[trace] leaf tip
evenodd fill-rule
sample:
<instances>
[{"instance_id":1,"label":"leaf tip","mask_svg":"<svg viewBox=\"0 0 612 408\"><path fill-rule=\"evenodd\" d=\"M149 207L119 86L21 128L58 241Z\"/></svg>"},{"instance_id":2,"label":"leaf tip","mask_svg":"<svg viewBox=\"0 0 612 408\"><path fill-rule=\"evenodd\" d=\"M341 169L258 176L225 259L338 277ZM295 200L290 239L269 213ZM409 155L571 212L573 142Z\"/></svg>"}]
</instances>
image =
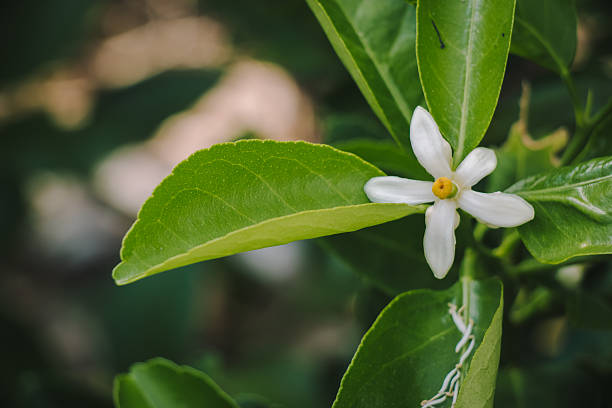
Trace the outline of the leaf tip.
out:
<instances>
[{"instance_id":1,"label":"leaf tip","mask_svg":"<svg viewBox=\"0 0 612 408\"><path fill-rule=\"evenodd\" d=\"M131 272L129 264L124 260L115 267L112 272L112 276L117 286L123 286L127 284L131 283L141 278L143 274L135 273Z\"/></svg>"}]
</instances>

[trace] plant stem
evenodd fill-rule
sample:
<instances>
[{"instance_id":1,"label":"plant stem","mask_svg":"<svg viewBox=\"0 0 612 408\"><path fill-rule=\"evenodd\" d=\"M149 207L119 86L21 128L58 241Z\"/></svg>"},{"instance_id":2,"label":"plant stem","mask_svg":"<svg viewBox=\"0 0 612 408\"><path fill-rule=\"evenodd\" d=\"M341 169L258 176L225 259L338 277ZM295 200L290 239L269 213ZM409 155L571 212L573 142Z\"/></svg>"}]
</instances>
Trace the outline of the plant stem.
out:
<instances>
[{"instance_id":1,"label":"plant stem","mask_svg":"<svg viewBox=\"0 0 612 408\"><path fill-rule=\"evenodd\" d=\"M535 259L531 258L526 260L511 268L510 271L511 275L516 277L546 270L555 269L560 267L556 264L545 264L541 263Z\"/></svg>"},{"instance_id":2,"label":"plant stem","mask_svg":"<svg viewBox=\"0 0 612 408\"><path fill-rule=\"evenodd\" d=\"M569 92L574 110L576 125L575 133L561 158L561 165L565 165L573 162L581 153L590 141L593 136L598 125L612 113L612 99L593 117L589 117L592 103L592 94L589 90L586 103L586 107L583 107L576 91L572 77L568 70L564 68L560 73L561 77Z\"/></svg>"},{"instance_id":3,"label":"plant stem","mask_svg":"<svg viewBox=\"0 0 612 408\"><path fill-rule=\"evenodd\" d=\"M464 279L470 280L474 279L475 275L476 266L477 258L477 254L474 249L468 247L465 251L459 273L462 280Z\"/></svg>"},{"instance_id":4,"label":"plant stem","mask_svg":"<svg viewBox=\"0 0 612 408\"><path fill-rule=\"evenodd\" d=\"M479 223L478 223L474 229L473 234L477 242L481 242L488 228L485 224Z\"/></svg>"},{"instance_id":5,"label":"plant stem","mask_svg":"<svg viewBox=\"0 0 612 408\"><path fill-rule=\"evenodd\" d=\"M493 255L505 261L509 261L509 257L520 241L520 237L518 232L515 228L514 230L507 234L504 238L499 246L492 251Z\"/></svg>"},{"instance_id":6,"label":"plant stem","mask_svg":"<svg viewBox=\"0 0 612 408\"><path fill-rule=\"evenodd\" d=\"M565 66L561 66L560 76L562 80L566 86L568 90L572 103L576 120L576 127L580 128L584 126L584 109L576 91L575 85L572 77L569 71Z\"/></svg>"}]
</instances>

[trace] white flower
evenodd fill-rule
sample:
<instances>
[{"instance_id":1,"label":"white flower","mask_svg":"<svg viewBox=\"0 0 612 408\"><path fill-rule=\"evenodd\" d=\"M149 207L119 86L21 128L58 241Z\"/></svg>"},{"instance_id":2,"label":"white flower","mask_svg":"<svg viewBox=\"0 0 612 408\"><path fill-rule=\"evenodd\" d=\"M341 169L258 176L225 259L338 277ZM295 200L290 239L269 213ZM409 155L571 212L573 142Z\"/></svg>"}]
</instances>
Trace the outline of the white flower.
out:
<instances>
[{"instance_id":1,"label":"white flower","mask_svg":"<svg viewBox=\"0 0 612 408\"><path fill-rule=\"evenodd\" d=\"M372 202L385 203L403 203L415 205L434 201L434 205L427 209L425 218L426 228L423 242L425 257L435 276L440 279L445 277L453 263L455 250L455 230L459 223L458 207L469 213L482 223L495 227L514 227L530 221L534 216L534 208L518 195L497 192L488 194L472 191L471 187L493 171L498 163L493 150L481 147L476 148L468 154L454 172L451 167L452 154L450 145L442 136L435 121L425 109L417 107L413 114L410 129L410 138L412 147L418 161L434 178L435 182L406 179L392 176L371 178L364 187L365 193Z\"/></svg>"}]
</instances>

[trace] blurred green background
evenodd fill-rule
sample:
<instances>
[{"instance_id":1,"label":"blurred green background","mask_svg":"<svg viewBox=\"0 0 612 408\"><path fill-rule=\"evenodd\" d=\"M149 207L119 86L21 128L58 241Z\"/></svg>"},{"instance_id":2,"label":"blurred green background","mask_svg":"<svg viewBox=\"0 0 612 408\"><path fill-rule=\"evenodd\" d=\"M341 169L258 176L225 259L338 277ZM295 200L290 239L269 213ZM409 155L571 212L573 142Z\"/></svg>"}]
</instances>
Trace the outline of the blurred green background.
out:
<instances>
[{"instance_id":1,"label":"blurred green background","mask_svg":"<svg viewBox=\"0 0 612 408\"><path fill-rule=\"evenodd\" d=\"M142 202L174 165L196 150L218 143L248 137L339 143L361 138L390 141L333 51L303 0L61 0L25 0L3 4L0 20L0 151L4 154L0 163L0 340L0 402L6 407L111 407L112 377L136 363L159 355L203 370L245 406L327 407L333 400L341 377L365 330L394 294L412 288L450 286L455 272L444 282L434 281L421 256L422 216L399 221L347 236L297 243L208 262L158 275L125 287L115 287L110 274L118 259L121 241ZM602 387L612 382L612 359L608 331L570 328L562 300L551 298L505 329L498 401L500 406L533 406L544 390L555 390L557 406L605 406ZM554 75L525 60L511 56L498 110L485 140L492 145L501 145L517 115L522 80L532 84L530 130L536 138L563 126L572 127L572 108L563 85ZM582 93L588 87L595 89L595 106L612 93L612 10L608 0L579 1L579 48L573 70ZM589 284L610 300L612 296L612 269L601 267L589 273ZM373 287L367 281L367 268L387 268L388 287ZM408 251L378 252L377 235L391 236ZM535 391L528 389L533 380L550 379ZM527 402L512 402L518 386Z\"/></svg>"}]
</instances>

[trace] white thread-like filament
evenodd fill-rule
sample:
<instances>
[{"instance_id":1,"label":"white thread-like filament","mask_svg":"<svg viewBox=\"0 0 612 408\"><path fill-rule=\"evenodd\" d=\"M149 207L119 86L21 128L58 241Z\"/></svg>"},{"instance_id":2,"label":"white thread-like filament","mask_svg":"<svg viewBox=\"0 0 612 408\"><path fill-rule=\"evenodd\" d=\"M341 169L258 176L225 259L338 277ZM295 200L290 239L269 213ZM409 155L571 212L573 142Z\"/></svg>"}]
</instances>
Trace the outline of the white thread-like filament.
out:
<instances>
[{"instance_id":1,"label":"white thread-like filament","mask_svg":"<svg viewBox=\"0 0 612 408\"><path fill-rule=\"evenodd\" d=\"M449 303L449 312L455 325L462 334L462 336L455 348L455 352L459 353L462 348L469 342L467 349L463 352L454 368L445 376L441 387L438 393L428 400L424 400L420 403L422 408L432 407L443 403L448 397L452 397L452 401L451 408L454 408L458 397L460 383L461 371L460 370L467 359L473 350L475 345L475 337L472 333L474 326L474 321L470 318L468 325L465 324L464 319L461 315L465 310L464 306L458 309L455 304Z\"/></svg>"},{"instance_id":2,"label":"white thread-like filament","mask_svg":"<svg viewBox=\"0 0 612 408\"><path fill-rule=\"evenodd\" d=\"M458 380L455 384L455 386L453 392L453 397L452 401L451 408L454 408L457 400L459 389L459 382Z\"/></svg>"},{"instance_id":3,"label":"white thread-like filament","mask_svg":"<svg viewBox=\"0 0 612 408\"><path fill-rule=\"evenodd\" d=\"M463 337L462 338L457 344L455 348L455 352L458 353L460 349L462 349L467 342L473 328L474 323L472 319L471 318L468 326L464 333Z\"/></svg>"},{"instance_id":4,"label":"white thread-like filament","mask_svg":"<svg viewBox=\"0 0 612 408\"><path fill-rule=\"evenodd\" d=\"M475 337L472 335L470 335L471 340L470 344L464 353L461 357L459 363L460 366L462 366L465 361L473 349L473 348L475 344Z\"/></svg>"},{"instance_id":5,"label":"white thread-like filament","mask_svg":"<svg viewBox=\"0 0 612 408\"><path fill-rule=\"evenodd\" d=\"M459 330L460 332L465 333L466 329L466 328L465 324L463 320L460 316L459 313L461 313L461 308L459 312L457 312L457 306L453 304L449 303L449 312L455 324Z\"/></svg>"}]
</instances>

